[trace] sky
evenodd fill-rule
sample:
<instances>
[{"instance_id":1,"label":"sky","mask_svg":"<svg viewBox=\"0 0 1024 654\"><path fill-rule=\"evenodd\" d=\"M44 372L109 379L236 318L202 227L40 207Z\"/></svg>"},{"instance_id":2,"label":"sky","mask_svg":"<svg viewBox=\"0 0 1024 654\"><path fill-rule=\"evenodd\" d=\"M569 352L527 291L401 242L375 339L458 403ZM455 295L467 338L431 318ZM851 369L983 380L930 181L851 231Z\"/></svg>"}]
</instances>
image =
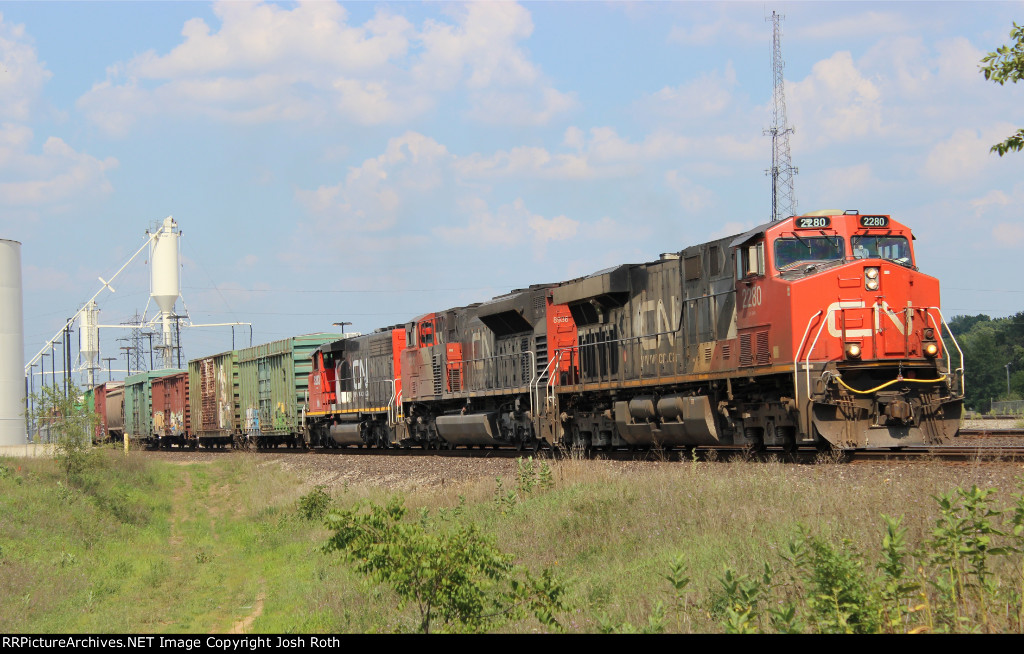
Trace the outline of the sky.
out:
<instances>
[{"instance_id":1,"label":"sky","mask_svg":"<svg viewBox=\"0 0 1024 654\"><path fill-rule=\"evenodd\" d=\"M1013 21L1024 19L1023 2L606 2L314 2L0 2L0 238L21 241L26 361L114 274L168 215L181 229L181 312L195 323L251 322L253 343L345 327L362 333L534 284L565 280L739 232L769 220L772 104L772 11L781 14L786 101L798 212L833 209L889 214L915 230L918 266L941 281L943 314L1006 316L1024 310L1019 264L1024 250L1024 152L999 157L988 149L1024 125L1024 84L998 86L979 73L980 58L1008 41ZM144 253L98 298L101 324L120 324L147 307L149 275ZM186 360L232 348L231 328L192 327L182 335ZM100 357L121 357L110 366L123 369L123 330L103 329ZM249 328L234 332L236 347L249 345Z\"/></svg>"}]
</instances>

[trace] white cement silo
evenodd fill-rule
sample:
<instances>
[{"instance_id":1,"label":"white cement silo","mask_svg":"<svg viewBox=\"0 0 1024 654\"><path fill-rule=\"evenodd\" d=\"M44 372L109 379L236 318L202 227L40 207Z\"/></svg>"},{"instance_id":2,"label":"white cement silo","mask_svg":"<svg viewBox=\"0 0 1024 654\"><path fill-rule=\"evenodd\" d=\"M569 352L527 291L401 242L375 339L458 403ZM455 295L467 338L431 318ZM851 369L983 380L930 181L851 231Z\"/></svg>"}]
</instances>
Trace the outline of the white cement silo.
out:
<instances>
[{"instance_id":1,"label":"white cement silo","mask_svg":"<svg viewBox=\"0 0 1024 654\"><path fill-rule=\"evenodd\" d=\"M173 368L171 328L171 320L174 315L174 307L180 292L179 267L179 248L178 239L181 234L175 231L177 226L172 217L166 217L162 227L153 240L151 255L151 296L160 310L163 326L163 368Z\"/></svg>"},{"instance_id":2,"label":"white cement silo","mask_svg":"<svg viewBox=\"0 0 1024 654\"><path fill-rule=\"evenodd\" d=\"M87 377L87 386L91 389L95 384L95 372L98 368L99 346L98 323L98 306L94 300L86 304L80 314L80 354L83 359Z\"/></svg>"},{"instance_id":3,"label":"white cement silo","mask_svg":"<svg viewBox=\"0 0 1024 654\"><path fill-rule=\"evenodd\" d=\"M0 239L0 445L19 445L25 443L25 386L23 306L21 262L21 242Z\"/></svg>"}]
</instances>

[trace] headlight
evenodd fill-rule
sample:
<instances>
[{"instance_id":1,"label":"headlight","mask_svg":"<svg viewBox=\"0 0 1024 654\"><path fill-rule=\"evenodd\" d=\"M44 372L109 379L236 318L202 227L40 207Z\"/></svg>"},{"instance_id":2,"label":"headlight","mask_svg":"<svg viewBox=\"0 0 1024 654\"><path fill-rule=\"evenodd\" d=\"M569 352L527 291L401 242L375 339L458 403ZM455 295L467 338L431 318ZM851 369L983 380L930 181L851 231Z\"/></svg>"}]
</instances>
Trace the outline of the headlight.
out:
<instances>
[{"instance_id":1,"label":"headlight","mask_svg":"<svg viewBox=\"0 0 1024 654\"><path fill-rule=\"evenodd\" d=\"M865 286L866 290L873 291L878 290L879 286L879 268L875 267L867 267L864 272L865 280Z\"/></svg>"},{"instance_id":2,"label":"headlight","mask_svg":"<svg viewBox=\"0 0 1024 654\"><path fill-rule=\"evenodd\" d=\"M859 359L861 356L861 346L857 343L847 343L845 347L847 358L852 359Z\"/></svg>"},{"instance_id":3,"label":"headlight","mask_svg":"<svg viewBox=\"0 0 1024 654\"><path fill-rule=\"evenodd\" d=\"M924 347L924 352L925 356L929 357L933 357L937 356L938 351L938 347L936 343L927 343Z\"/></svg>"}]
</instances>

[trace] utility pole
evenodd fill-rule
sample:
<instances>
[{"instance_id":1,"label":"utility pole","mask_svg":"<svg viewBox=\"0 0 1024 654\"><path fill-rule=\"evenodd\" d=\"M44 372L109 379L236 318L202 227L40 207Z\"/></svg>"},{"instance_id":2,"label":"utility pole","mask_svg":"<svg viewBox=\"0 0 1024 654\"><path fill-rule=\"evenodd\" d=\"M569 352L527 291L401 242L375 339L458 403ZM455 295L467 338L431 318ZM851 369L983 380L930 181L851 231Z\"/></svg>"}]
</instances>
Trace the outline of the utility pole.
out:
<instances>
[{"instance_id":1,"label":"utility pole","mask_svg":"<svg viewBox=\"0 0 1024 654\"><path fill-rule=\"evenodd\" d=\"M784 63L781 52L781 33L780 22L784 17L773 11L772 16L765 19L773 22L773 125L763 132L772 136L772 166L766 173L772 180L771 218L772 222L796 214L796 204L793 176L798 173L798 169L792 166L789 136L795 131L788 123L784 92Z\"/></svg>"},{"instance_id":2,"label":"utility pole","mask_svg":"<svg viewBox=\"0 0 1024 654\"><path fill-rule=\"evenodd\" d=\"M131 361L130 357L132 352L136 350L136 348L129 346L122 346L120 349L125 352L126 362L126 377L132 375Z\"/></svg>"},{"instance_id":3,"label":"utility pole","mask_svg":"<svg viewBox=\"0 0 1024 654\"><path fill-rule=\"evenodd\" d=\"M108 357L102 359L108 363L108 381L112 381L112 377L111 362L117 358L115 357Z\"/></svg>"}]
</instances>

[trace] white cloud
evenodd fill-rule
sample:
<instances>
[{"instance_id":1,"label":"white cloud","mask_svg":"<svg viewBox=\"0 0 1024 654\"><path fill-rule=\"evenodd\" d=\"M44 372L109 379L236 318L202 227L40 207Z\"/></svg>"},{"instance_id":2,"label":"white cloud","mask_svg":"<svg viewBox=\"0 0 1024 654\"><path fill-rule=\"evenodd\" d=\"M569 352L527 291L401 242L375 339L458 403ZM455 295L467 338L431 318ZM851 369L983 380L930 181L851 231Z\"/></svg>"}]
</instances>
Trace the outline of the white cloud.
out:
<instances>
[{"instance_id":1,"label":"white cloud","mask_svg":"<svg viewBox=\"0 0 1024 654\"><path fill-rule=\"evenodd\" d=\"M486 247L498 247L507 248L529 244L535 259L543 259L546 253L546 246L551 242L571 239L576 236L581 223L564 215L547 218L529 211L521 197L492 211L485 199L478 197L465 197L459 203L460 208L467 216L466 224L458 227L438 226L432 231L446 243L482 245Z\"/></svg>"},{"instance_id":2,"label":"white cloud","mask_svg":"<svg viewBox=\"0 0 1024 654\"><path fill-rule=\"evenodd\" d=\"M790 123L798 127L792 141L819 147L879 135L883 131L881 97L876 85L857 69L849 52L842 51L814 64L811 74L801 81L787 82L785 90Z\"/></svg>"},{"instance_id":3,"label":"white cloud","mask_svg":"<svg viewBox=\"0 0 1024 654\"><path fill-rule=\"evenodd\" d=\"M416 213L415 198L441 187L449 175L453 157L444 146L425 136L411 131L389 141L383 155L365 160L360 166L350 168L345 180L334 186L322 186L312 190L296 189L296 199L312 213L320 216L324 226L339 223L346 228L364 231L379 231L393 226L400 215L414 221Z\"/></svg>"},{"instance_id":4,"label":"white cloud","mask_svg":"<svg viewBox=\"0 0 1024 654\"><path fill-rule=\"evenodd\" d=\"M716 71L703 74L694 79L675 87L667 86L654 93L641 98L636 104L638 111L654 114L660 118L675 121L685 121L718 117L733 104L732 88L737 86L736 72L731 61L727 65L723 74Z\"/></svg>"},{"instance_id":5,"label":"white cloud","mask_svg":"<svg viewBox=\"0 0 1024 654\"><path fill-rule=\"evenodd\" d=\"M561 215L548 219L538 215L529 216L527 223L536 238L542 243L546 243L550 241L559 241L571 239L576 235L580 222Z\"/></svg>"},{"instance_id":6,"label":"white cloud","mask_svg":"<svg viewBox=\"0 0 1024 654\"><path fill-rule=\"evenodd\" d=\"M469 99L468 117L489 123L541 125L577 106L574 95L553 88L519 43L532 34L532 21L526 8L514 3L472 3L449 11L453 23L427 19L419 29L406 19L383 8L361 25L350 24L346 8L335 2L301 2L292 9L266 4L219 2L213 7L220 24L216 29L197 17L184 23L181 43L163 56L151 50L108 69L108 76L78 100L79 109L110 134L125 135L139 119L159 115L202 116L246 124L282 121L322 121L337 117L362 125L393 124L418 116L432 109L440 95L462 87Z\"/></svg>"},{"instance_id":7,"label":"white cloud","mask_svg":"<svg viewBox=\"0 0 1024 654\"><path fill-rule=\"evenodd\" d=\"M835 191L839 189L846 195L857 196L879 186L881 182L875 177L870 163L863 163L845 167L832 168L822 172L821 177L821 185L831 197L836 195Z\"/></svg>"},{"instance_id":8,"label":"white cloud","mask_svg":"<svg viewBox=\"0 0 1024 654\"><path fill-rule=\"evenodd\" d=\"M574 93L562 93L552 88L519 92L497 91L470 94L472 106L467 113L468 117L485 124L519 126L539 126L548 124L552 119L577 107L578 103Z\"/></svg>"},{"instance_id":9,"label":"white cloud","mask_svg":"<svg viewBox=\"0 0 1024 654\"><path fill-rule=\"evenodd\" d=\"M680 204L687 212L695 214L711 207L715 202L715 194L710 190L697 184L681 175L678 170L670 170L665 175L666 184L677 194Z\"/></svg>"},{"instance_id":10,"label":"white cloud","mask_svg":"<svg viewBox=\"0 0 1024 654\"><path fill-rule=\"evenodd\" d=\"M924 165L924 175L932 181L939 183L959 182L976 179L984 175L987 168L993 164L993 156L990 152L991 145L1002 139L1001 135L1012 130L1007 123L980 130L965 128L956 130L945 140L935 145L927 154Z\"/></svg>"},{"instance_id":11,"label":"white cloud","mask_svg":"<svg viewBox=\"0 0 1024 654\"><path fill-rule=\"evenodd\" d=\"M111 157L103 160L76 151L59 137L50 137L43 143L40 154L30 152L33 136L32 129L23 126L4 124L0 126L0 175L4 180L0 185L0 204L11 206L48 206L59 205L77 197L112 192L112 187L105 174L118 166L117 160Z\"/></svg>"},{"instance_id":12,"label":"white cloud","mask_svg":"<svg viewBox=\"0 0 1024 654\"><path fill-rule=\"evenodd\" d=\"M1011 198L1004 192L1000 190L992 190L984 196L973 200L969 203L974 209L975 218L979 218L989 210L995 208L1008 207L1011 203Z\"/></svg>"},{"instance_id":13,"label":"white cloud","mask_svg":"<svg viewBox=\"0 0 1024 654\"><path fill-rule=\"evenodd\" d=\"M879 35L902 34L908 31L919 31L923 25L920 15L913 21L898 13L892 12L883 12L869 11L864 13L841 17L830 21L812 24L804 27L793 27L791 33L797 38L826 39L830 40L841 39L844 35L863 34Z\"/></svg>"},{"instance_id":14,"label":"white cloud","mask_svg":"<svg viewBox=\"0 0 1024 654\"><path fill-rule=\"evenodd\" d=\"M998 247L1007 248L1014 248L1018 247L1024 243L1024 225L1017 223L1000 223L995 226L992 231L993 241Z\"/></svg>"},{"instance_id":15,"label":"white cloud","mask_svg":"<svg viewBox=\"0 0 1024 654\"><path fill-rule=\"evenodd\" d=\"M722 40L727 40L731 42L742 42L763 39L765 31L762 26L723 17L711 23L706 23L685 27L674 25L670 30L668 41L689 46L704 46L713 45Z\"/></svg>"},{"instance_id":16,"label":"white cloud","mask_svg":"<svg viewBox=\"0 0 1024 654\"><path fill-rule=\"evenodd\" d=\"M2 13L0 13L0 89L0 120L13 120L24 121L31 117L43 87L53 74L38 60L35 48L23 25L14 25L4 21Z\"/></svg>"}]
</instances>

